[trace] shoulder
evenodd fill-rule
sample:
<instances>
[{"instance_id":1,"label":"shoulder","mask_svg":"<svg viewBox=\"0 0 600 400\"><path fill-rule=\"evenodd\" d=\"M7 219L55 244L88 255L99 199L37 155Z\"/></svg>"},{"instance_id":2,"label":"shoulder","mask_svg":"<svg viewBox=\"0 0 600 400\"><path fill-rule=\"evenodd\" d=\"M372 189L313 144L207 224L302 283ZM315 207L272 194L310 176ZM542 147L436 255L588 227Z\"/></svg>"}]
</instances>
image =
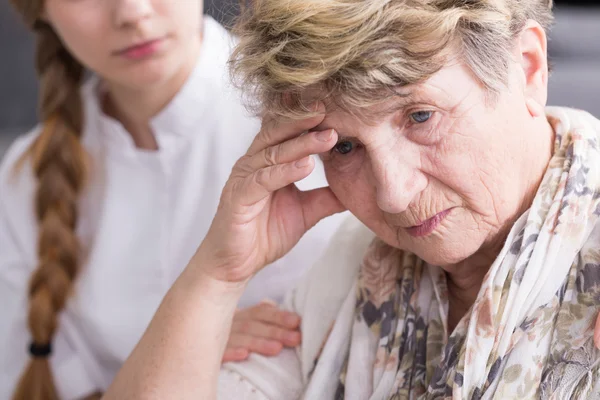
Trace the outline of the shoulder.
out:
<instances>
[{"instance_id":1,"label":"shoulder","mask_svg":"<svg viewBox=\"0 0 600 400\"><path fill-rule=\"evenodd\" d=\"M237 43L237 38L227 29L221 24L212 17L208 15L204 15L203 21L204 25L204 29L205 37L209 37L209 40L215 41L223 44L227 44L227 48L222 48L224 54L229 55Z\"/></svg>"},{"instance_id":2,"label":"shoulder","mask_svg":"<svg viewBox=\"0 0 600 400\"><path fill-rule=\"evenodd\" d=\"M30 161L28 157L28 152L31 146L39 135L41 128L37 126L29 132L18 137L14 141L9 147L0 164L0 204L4 212L11 213L15 207L22 208L24 204L32 203L33 194L35 187L35 179Z\"/></svg>"},{"instance_id":3,"label":"shoulder","mask_svg":"<svg viewBox=\"0 0 600 400\"><path fill-rule=\"evenodd\" d=\"M1 161L0 166L0 198L5 199L10 196L17 195L20 189L25 189L30 181L33 182L34 178L30 164L27 158L27 152L40 133L41 127L37 126L27 133L17 137L9 147Z\"/></svg>"},{"instance_id":4,"label":"shoulder","mask_svg":"<svg viewBox=\"0 0 600 400\"><path fill-rule=\"evenodd\" d=\"M221 25L209 16L204 16L204 35L201 53L198 63L198 69L201 73L201 78L196 81L199 86L197 90L201 90L206 97L210 99L206 109L211 111L206 114L208 120L206 126L211 126L219 134L213 136L215 140L219 140L230 154L235 154L236 158L243 155L257 133L260 129L261 121L246 107L247 102L243 92L233 81L229 69L229 58L236 44L236 38Z\"/></svg>"},{"instance_id":5,"label":"shoulder","mask_svg":"<svg viewBox=\"0 0 600 400\"><path fill-rule=\"evenodd\" d=\"M0 264L12 259L26 260L28 265L34 265L35 259L35 242L37 225L35 220L34 201L36 182L27 154L28 150L39 134L39 128L35 128L28 133L19 137L14 141L5 154L0 165L0 235L4 243L0 243ZM6 247L1 246L5 243Z\"/></svg>"},{"instance_id":6,"label":"shoulder","mask_svg":"<svg viewBox=\"0 0 600 400\"><path fill-rule=\"evenodd\" d=\"M35 183L35 179L27 153L32 145L39 136L42 129L42 125L38 124L29 131L18 136L9 146L3 157L0 157L0 192L3 197L10 196L20 193L31 186ZM82 143L88 152L91 146L90 141L98 139L92 134L89 122L98 118L98 103L96 91L99 80L96 76L92 76L81 85L80 91L83 104L83 111L86 123L82 135ZM4 192L9 189L8 195Z\"/></svg>"},{"instance_id":7,"label":"shoulder","mask_svg":"<svg viewBox=\"0 0 600 400\"><path fill-rule=\"evenodd\" d=\"M204 35L199 63L200 68L205 78L204 82L214 90L213 96L219 98L225 102L224 109L228 110L228 116L234 116L238 113L240 109L245 108L245 101L238 85L232 80L232 76L230 72L230 58L239 40L222 25L209 16L204 16Z\"/></svg>"},{"instance_id":8,"label":"shoulder","mask_svg":"<svg viewBox=\"0 0 600 400\"><path fill-rule=\"evenodd\" d=\"M368 247L375 237L373 233L355 217L349 214L333 235L321 258L308 271L286 298L286 306L303 316L311 316L318 314L325 319L333 319L356 279L361 262Z\"/></svg>"},{"instance_id":9,"label":"shoulder","mask_svg":"<svg viewBox=\"0 0 600 400\"><path fill-rule=\"evenodd\" d=\"M546 115L549 121L555 130L560 132L577 131L585 130L596 136L600 136L600 121L597 117L586 111L567 107L550 106L546 108Z\"/></svg>"},{"instance_id":10,"label":"shoulder","mask_svg":"<svg viewBox=\"0 0 600 400\"><path fill-rule=\"evenodd\" d=\"M237 42L234 36L218 22L206 14L203 20L203 34L202 47L200 55L201 62L204 70L212 70L212 72L220 75L223 77L228 76L228 64L229 58L232 53Z\"/></svg>"},{"instance_id":11,"label":"shoulder","mask_svg":"<svg viewBox=\"0 0 600 400\"><path fill-rule=\"evenodd\" d=\"M309 297L316 298L338 296L340 303L345 298L356 278L361 262L368 247L375 237L374 233L352 215L348 214L332 237L322 256L308 272L295 289L294 301L305 300ZM303 308L302 302L296 304L297 308ZM331 282L336 282L333 288Z\"/></svg>"},{"instance_id":12,"label":"shoulder","mask_svg":"<svg viewBox=\"0 0 600 400\"><path fill-rule=\"evenodd\" d=\"M317 352L333 323L339 315L343 305L350 295L357 278L361 262L370 244L376 236L354 216L349 215L333 236L323 255L305 275L294 289L288 293L284 303L284 307L301 315L302 319L303 345L300 356L303 372L303 376L307 376Z\"/></svg>"}]
</instances>

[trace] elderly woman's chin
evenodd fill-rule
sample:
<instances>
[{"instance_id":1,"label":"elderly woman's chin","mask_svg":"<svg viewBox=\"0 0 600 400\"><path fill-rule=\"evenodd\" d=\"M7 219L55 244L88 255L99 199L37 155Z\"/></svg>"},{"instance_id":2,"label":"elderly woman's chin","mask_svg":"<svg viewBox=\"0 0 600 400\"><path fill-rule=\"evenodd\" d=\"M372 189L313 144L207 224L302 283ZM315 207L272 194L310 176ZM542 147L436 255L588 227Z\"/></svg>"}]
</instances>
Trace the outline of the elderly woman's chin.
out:
<instances>
[{"instance_id":1,"label":"elderly woman's chin","mask_svg":"<svg viewBox=\"0 0 600 400\"><path fill-rule=\"evenodd\" d=\"M402 228L398 229L395 235L385 234L380 236L385 242L394 247L413 253L429 264L442 267L450 267L462 262L485 248L491 232L482 228L480 224L470 223L461 220L461 209L453 211L433 232L425 236L416 237Z\"/></svg>"},{"instance_id":2,"label":"elderly woman's chin","mask_svg":"<svg viewBox=\"0 0 600 400\"><path fill-rule=\"evenodd\" d=\"M447 270L451 270L452 266L459 264L472 256L481 250L485 242L483 237L472 231L463 231L453 232L442 229L432 236L431 240L418 243L412 243L405 248L410 251L426 262L431 265L439 266Z\"/></svg>"},{"instance_id":3,"label":"elderly woman's chin","mask_svg":"<svg viewBox=\"0 0 600 400\"><path fill-rule=\"evenodd\" d=\"M393 215L374 211L375 200L370 203L366 200L351 204L350 210L382 241L395 248L413 253L428 264L441 267L451 272L452 266L460 263L477 254L497 254L507 234L506 229L499 229L503 226L510 226L509 221L513 221L520 214L514 212L506 215L503 219L504 223L494 223L488 217L481 215L466 206L449 207L446 212L440 213L435 217L425 221L418 225L407 227L405 221L414 220L403 213Z\"/></svg>"}]
</instances>

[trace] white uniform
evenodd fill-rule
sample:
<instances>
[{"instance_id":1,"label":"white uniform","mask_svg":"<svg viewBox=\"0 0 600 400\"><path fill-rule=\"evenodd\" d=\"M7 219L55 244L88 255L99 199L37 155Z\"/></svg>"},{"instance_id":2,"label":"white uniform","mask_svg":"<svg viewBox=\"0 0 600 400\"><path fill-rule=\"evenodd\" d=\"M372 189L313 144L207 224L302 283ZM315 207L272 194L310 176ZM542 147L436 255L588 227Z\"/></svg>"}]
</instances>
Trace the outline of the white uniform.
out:
<instances>
[{"instance_id":1,"label":"white uniform","mask_svg":"<svg viewBox=\"0 0 600 400\"><path fill-rule=\"evenodd\" d=\"M140 338L166 292L188 262L207 232L217 207L221 190L234 163L246 150L259 128L259 121L249 116L227 81L227 61L232 42L228 33L212 19L205 17L203 47L196 68L176 98L151 122L160 150L153 153L137 149L129 135L119 123L103 114L98 103L98 80L93 78L82 88L86 121L82 141L92 160L90 180L81 200L78 234L84 247L83 264L65 311L60 316L60 327L53 344L53 353L50 360L61 399L75 399L92 392L106 390L124 361ZM0 169L0 400L8 399L28 359L27 347L30 337L26 326L28 282L36 265L37 228L34 215L33 200L36 183L28 164L16 175L13 167L37 135L37 130L16 141L5 156ZM262 272L251 282L239 305L248 306L266 297L278 300L321 254L343 216L336 216L323 221L307 234L290 254ZM302 182L301 188L312 188L327 185L320 169Z\"/></svg>"}]
</instances>

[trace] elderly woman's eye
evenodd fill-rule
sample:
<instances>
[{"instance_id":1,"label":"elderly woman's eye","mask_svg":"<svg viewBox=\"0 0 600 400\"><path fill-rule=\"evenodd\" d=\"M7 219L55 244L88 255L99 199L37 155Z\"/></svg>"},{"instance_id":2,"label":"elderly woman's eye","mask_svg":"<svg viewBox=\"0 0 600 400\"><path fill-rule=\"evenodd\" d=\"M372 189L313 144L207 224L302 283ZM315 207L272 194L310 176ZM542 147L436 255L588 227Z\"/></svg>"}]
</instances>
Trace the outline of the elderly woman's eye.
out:
<instances>
[{"instance_id":1,"label":"elderly woman's eye","mask_svg":"<svg viewBox=\"0 0 600 400\"><path fill-rule=\"evenodd\" d=\"M410 114L410 118L413 122L418 123L423 123L429 120L434 112L428 111L419 111Z\"/></svg>"},{"instance_id":2,"label":"elderly woman's eye","mask_svg":"<svg viewBox=\"0 0 600 400\"><path fill-rule=\"evenodd\" d=\"M354 149L354 144L350 141L344 140L339 142L335 145L333 149L337 152L343 155L345 155L349 153Z\"/></svg>"}]
</instances>

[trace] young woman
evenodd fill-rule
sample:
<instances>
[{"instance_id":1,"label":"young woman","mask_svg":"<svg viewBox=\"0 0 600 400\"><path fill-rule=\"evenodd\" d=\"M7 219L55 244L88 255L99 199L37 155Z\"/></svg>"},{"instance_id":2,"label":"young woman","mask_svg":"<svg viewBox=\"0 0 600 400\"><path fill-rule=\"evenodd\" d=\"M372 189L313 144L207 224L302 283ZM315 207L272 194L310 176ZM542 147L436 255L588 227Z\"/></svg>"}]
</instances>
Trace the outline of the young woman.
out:
<instances>
[{"instance_id":1,"label":"young woman","mask_svg":"<svg viewBox=\"0 0 600 400\"><path fill-rule=\"evenodd\" d=\"M226 64L233 42L228 33L211 18L202 16L203 1L137 0L13 0L14 5L37 36L36 61L41 83L40 92L41 126L17 141L7 153L0 168L0 305L0 398L35 399L79 399L105 390L143 332L163 297L193 255L208 230L219 203L220 192L236 159L244 153L260 123L246 114L235 91L228 85ZM275 355L284 347L300 343L299 317L264 303L237 313L225 360L243 359L252 351ZM255 279L238 305L247 308L265 298L278 299L319 255L339 220L331 220L311 231L292 253ZM316 174L304 182L306 189L325 184L324 176ZM94 74L83 84L86 69Z\"/></svg>"}]
</instances>

